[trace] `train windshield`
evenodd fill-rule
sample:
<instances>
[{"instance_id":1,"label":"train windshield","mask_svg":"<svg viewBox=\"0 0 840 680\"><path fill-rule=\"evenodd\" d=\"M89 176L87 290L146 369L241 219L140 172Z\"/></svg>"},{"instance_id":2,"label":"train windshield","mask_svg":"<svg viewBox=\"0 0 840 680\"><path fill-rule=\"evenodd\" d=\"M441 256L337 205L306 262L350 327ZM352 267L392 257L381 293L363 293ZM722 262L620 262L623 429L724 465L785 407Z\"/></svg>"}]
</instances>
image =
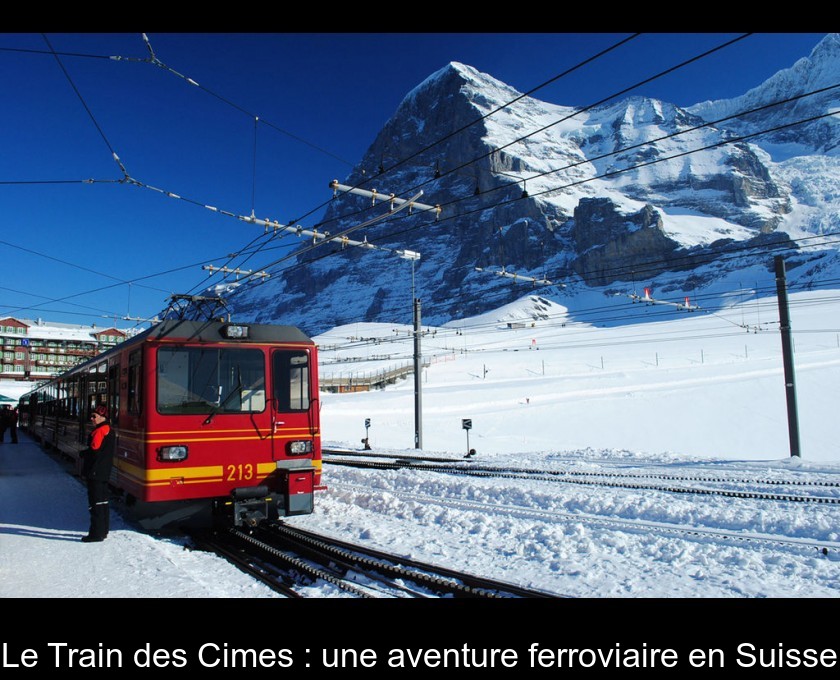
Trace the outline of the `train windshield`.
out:
<instances>
[{"instance_id":1,"label":"train windshield","mask_svg":"<svg viewBox=\"0 0 840 680\"><path fill-rule=\"evenodd\" d=\"M161 414L216 414L252 412L260 412L265 409L266 401L265 361L263 352L259 349L180 347L158 349L157 366L157 408Z\"/></svg>"}]
</instances>

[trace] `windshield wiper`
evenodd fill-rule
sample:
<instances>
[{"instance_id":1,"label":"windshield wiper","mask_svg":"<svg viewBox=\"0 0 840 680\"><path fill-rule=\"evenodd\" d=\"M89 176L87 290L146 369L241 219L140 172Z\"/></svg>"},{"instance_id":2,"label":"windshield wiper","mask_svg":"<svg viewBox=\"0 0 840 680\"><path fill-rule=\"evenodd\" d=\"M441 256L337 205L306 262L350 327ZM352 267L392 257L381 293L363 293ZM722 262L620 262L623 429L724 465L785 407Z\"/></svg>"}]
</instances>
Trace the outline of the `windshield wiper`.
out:
<instances>
[{"instance_id":1,"label":"windshield wiper","mask_svg":"<svg viewBox=\"0 0 840 680\"><path fill-rule=\"evenodd\" d=\"M224 408L230 399L235 394L241 394L242 388L241 370L239 366L237 366L237 383L225 398L216 406L212 409L203 422L203 425L207 425L211 423L215 415Z\"/></svg>"}]
</instances>

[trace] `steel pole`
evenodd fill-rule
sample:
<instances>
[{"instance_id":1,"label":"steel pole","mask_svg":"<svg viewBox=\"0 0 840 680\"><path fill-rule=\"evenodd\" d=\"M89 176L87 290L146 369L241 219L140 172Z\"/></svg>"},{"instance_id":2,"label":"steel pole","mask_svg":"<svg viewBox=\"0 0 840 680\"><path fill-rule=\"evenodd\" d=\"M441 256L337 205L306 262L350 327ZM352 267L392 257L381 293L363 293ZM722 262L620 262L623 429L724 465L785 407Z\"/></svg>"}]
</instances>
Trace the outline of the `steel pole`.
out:
<instances>
[{"instance_id":1,"label":"steel pole","mask_svg":"<svg viewBox=\"0 0 840 680\"><path fill-rule=\"evenodd\" d=\"M775 256L775 268L783 355L784 373L786 391L788 424L791 457L801 457L799 435L793 355L786 283L786 276L785 263L782 256Z\"/></svg>"},{"instance_id":2,"label":"steel pole","mask_svg":"<svg viewBox=\"0 0 840 680\"><path fill-rule=\"evenodd\" d=\"M414 302L414 382L415 404L415 449L422 449L422 406L421 373L422 368L421 357L421 301L415 297Z\"/></svg>"}]
</instances>

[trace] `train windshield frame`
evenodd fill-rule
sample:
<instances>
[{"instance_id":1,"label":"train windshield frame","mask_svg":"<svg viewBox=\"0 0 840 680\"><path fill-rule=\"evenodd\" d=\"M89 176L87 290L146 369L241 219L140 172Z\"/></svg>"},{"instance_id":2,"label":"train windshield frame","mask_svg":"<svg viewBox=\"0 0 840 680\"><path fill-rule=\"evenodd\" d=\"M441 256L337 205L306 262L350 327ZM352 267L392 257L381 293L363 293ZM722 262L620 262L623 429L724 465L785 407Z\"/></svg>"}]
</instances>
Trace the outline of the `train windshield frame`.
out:
<instances>
[{"instance_id":1,"label":"train windshield frame","mask_svg":"<svg viewBox=\"0 0 840 680\"><path fill-rule=\"evenodd\" d=\"M157 411L164 415L261 413L266 407L265 355L262 349L249 348L175 346L157 348Z\"/></svg>"}]
</instances>

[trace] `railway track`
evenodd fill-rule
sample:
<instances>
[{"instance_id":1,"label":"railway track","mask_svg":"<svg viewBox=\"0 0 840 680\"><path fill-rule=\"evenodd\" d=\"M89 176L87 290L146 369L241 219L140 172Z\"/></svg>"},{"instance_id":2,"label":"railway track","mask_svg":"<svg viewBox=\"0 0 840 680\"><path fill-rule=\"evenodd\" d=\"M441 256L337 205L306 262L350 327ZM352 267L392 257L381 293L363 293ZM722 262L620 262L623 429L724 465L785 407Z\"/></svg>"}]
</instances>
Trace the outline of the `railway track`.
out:
<instances>
[{"instance_id":1,"label":"railway track","mask_svg":"<svg viewBox=\"0 0 840 680\"><path fill-rule=\"evenodd\" d=\"M455 458L429 457L402 457L392 454L377 454L331 449L324 449L323 456L328 464L365 468L422 470L457 475L521 479L632 489L652 490L683 494L693 494L802 503L840 505L840 482L814 479L786 479L719 477L701 475L645 474L597 471L534 469L482 465ZM788 486L791 491L781 491Z\"/></svg>"},{"instance_id":2,"label":"railway track","mask_svg":"<svg viewBox=\"0 0 840 680\"><path fill-rule=\"evenodd\" d=\"M451 508L463 512L474 512L498 515L502 514L522 519L530 519L545 522L563 522L575 524L583 524L621 531L675 536L694 541L726 542L738 546L773 546L813 554L819 553L840 560L840 542L776 535L769 533L747 532L698 526L689 526L670 522L612 517L580 512L566 512L516 505L503 505L472 500L458 499L392 490L388 492L407 501ZM369 492L369 488L346 483L336 485L337 489L355 491L360 493Z\"/></svg>"},{"instance_id":3,"label":"railway track","mask_svg":"<svg viewBox=\"0 0 840 680\"><path fill-rule=\"evenodd\" d=\"M258 527L250 532L232 528L224 532L192 536L196 548L216 553L286 597L301 597L306 590L316 588L320 597L393 598L551 598L560 596L404 558L280 524Z\"/></svg>"}]
</instances>

